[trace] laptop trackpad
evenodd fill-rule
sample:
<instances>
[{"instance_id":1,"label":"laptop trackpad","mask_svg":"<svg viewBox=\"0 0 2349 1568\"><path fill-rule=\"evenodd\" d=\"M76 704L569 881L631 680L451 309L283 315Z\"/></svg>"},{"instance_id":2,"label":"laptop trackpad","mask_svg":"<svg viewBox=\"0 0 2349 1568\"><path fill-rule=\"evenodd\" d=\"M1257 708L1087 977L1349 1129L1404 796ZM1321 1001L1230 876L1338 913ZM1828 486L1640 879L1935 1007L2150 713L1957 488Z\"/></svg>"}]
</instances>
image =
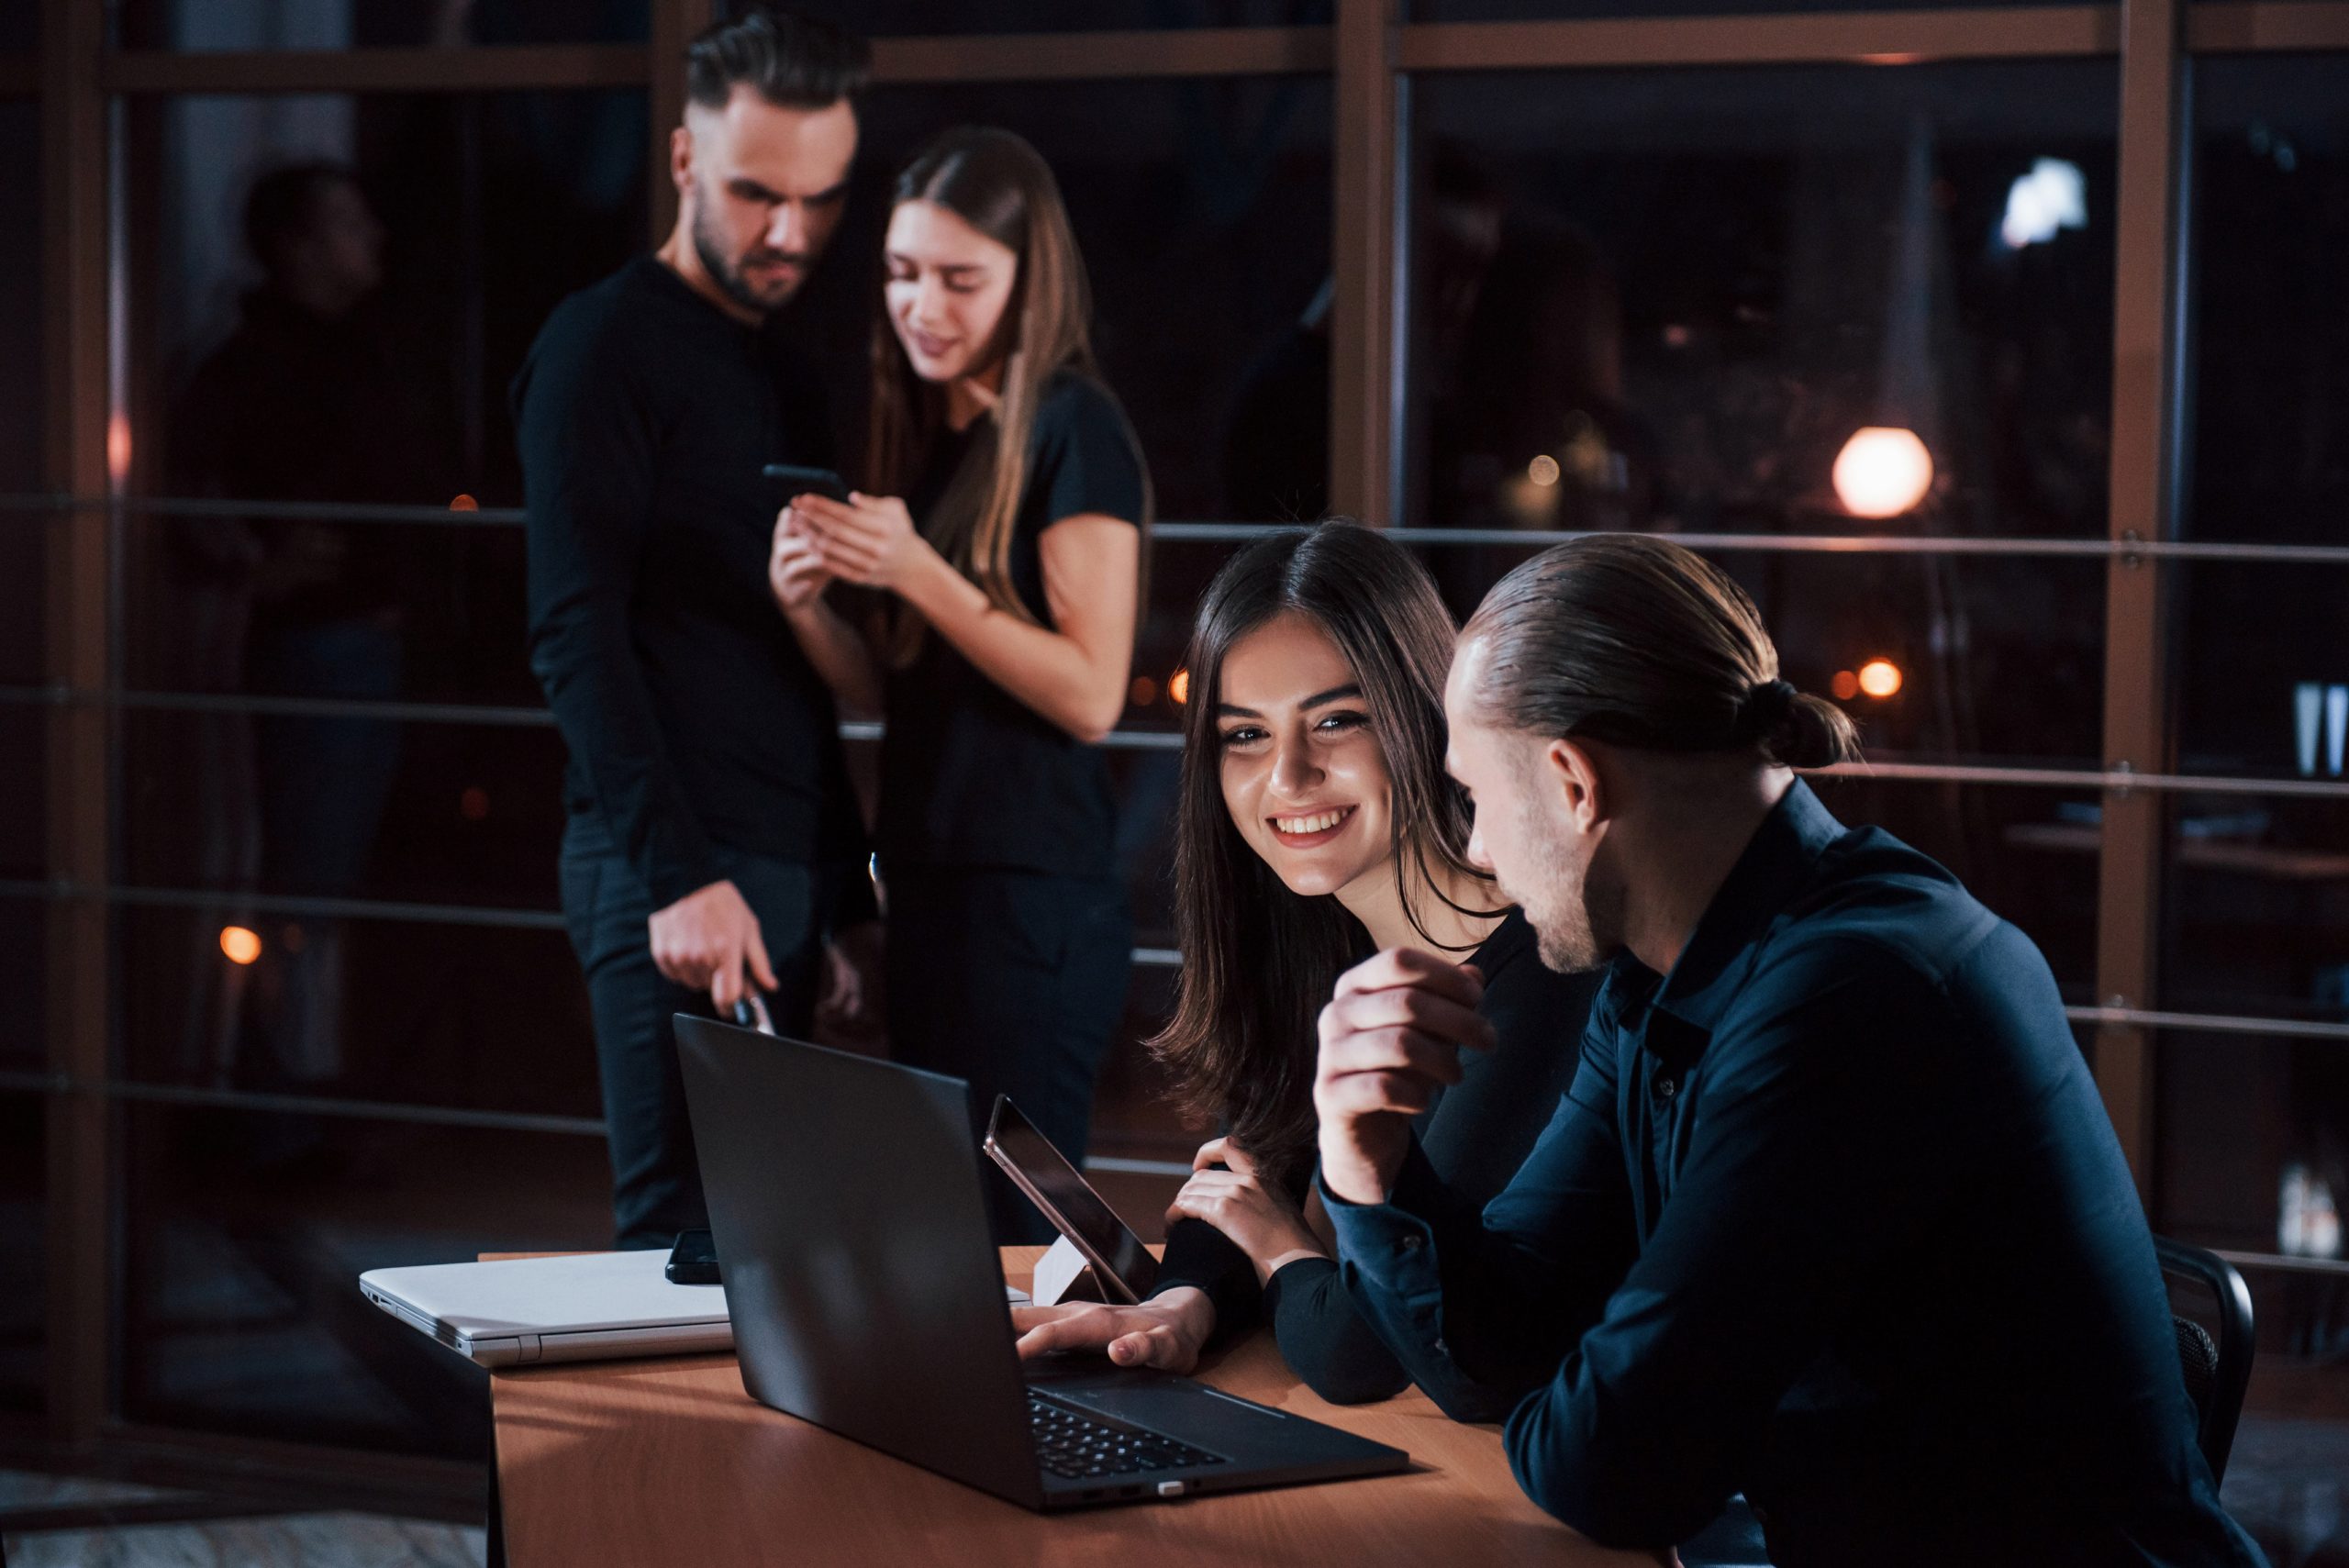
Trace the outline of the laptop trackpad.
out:
<instances>
[{"instance_id":1,"label":"laptop trackpad","mask_svg":"<svg viewBox=\"0 0 2349 1568\"><path fill-rule=\"evenodd\" d=\"M1063 1399L1111 1418L1154 1429L1238 1458L1242 1448L1260 1443L1278 1444L1300 1426L1280 1413L1223 1395L1197 1381L1163 1373L1119 1369L1038 1379L1036 1386Z\"/></svg>"}]
</instances>

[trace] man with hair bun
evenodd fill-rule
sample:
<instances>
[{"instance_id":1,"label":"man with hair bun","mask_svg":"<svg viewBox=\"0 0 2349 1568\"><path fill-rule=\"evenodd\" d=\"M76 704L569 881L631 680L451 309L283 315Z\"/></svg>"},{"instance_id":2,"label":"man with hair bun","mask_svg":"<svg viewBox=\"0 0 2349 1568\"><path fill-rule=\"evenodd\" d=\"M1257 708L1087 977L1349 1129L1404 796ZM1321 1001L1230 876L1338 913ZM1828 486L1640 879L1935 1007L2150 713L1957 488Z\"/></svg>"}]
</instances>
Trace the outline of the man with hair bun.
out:
<instances>
[{"instance_id":1,"label":"man with hair bun","mask_svg":"<svg viewBox=\"0 0 2349 1568\"><path fill-rule=\"evenodd\" d=\"M1407 949L1382 952L1344 975L1322 1017L1316 1084L1322 1184L1349 1291L1418 1384L1456 1419L1504 1419L1512 1468L1531 1499L1586 1537L1665 1558L1743 1492L1779 1564L2253 1564L2260 1553L2221 1510L2196 1436L2163 1284L2137 1194L2041 953L1936 864L1877 828L1844 828L1795 773L1856 754L1849 719L1786 682L1752 601L1721 572L1666 539L1622 535L1578 539L1520 566L1493 590L1462 635L1446 689L1450 771L1475 796L1471 858L1525 911L1553 969L1606 969L1569 1092L1515 1180L1481 1213L1451 1195L1414 1143L1408 1120L1483 1043L1476 973Z\"/></svg>"}]
</instances>

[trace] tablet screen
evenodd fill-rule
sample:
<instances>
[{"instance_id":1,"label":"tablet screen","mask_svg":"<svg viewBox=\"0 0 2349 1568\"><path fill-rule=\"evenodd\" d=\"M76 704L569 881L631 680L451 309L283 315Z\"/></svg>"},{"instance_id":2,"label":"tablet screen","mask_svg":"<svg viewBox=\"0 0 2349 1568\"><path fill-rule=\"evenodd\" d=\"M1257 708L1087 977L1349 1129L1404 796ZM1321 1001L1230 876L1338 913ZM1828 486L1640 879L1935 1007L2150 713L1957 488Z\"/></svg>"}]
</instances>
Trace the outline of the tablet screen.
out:
<instances>
[{"instance_id":1,"label":"tablet screen","mask_svg":"<svg viewBox=\"0 0 2349 1568\"><path fill-rule=\"evenodd\" d=\"M987 1151L1090 1259L1109 1268L1138 1301L1146 1297L1154 1282L1156 1262L1141 1241L1062 1154L1005 1096L997 1095L986 1140Z\"/></svg>"}]
</instances>

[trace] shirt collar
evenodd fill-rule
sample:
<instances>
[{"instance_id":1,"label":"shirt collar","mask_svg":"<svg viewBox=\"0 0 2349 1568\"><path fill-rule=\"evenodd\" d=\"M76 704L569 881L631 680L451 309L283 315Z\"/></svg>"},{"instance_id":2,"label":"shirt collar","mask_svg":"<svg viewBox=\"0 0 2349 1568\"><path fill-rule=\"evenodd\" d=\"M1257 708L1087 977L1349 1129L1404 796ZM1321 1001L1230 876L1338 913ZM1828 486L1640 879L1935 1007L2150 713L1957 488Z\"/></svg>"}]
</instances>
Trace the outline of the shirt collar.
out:
<instances>
[{"instance_id":1,"label":"shirt collar","mask_svg":"<svg viewBox=\"0 0 2349 1568\"><path fill-rule=\"evenodd\" d=\"M1799 777L1765 817L1703 914L1673 970L1660 979L1627 951L1613 961L1608 990L1615 1000L1618 1023L1635 1028L1645 1011L1645 1044L1675 1065L1696 1059L1740 989L1761 935L1808 880L1819 858L1845 830Z\"/></svg>"}]
</instances>

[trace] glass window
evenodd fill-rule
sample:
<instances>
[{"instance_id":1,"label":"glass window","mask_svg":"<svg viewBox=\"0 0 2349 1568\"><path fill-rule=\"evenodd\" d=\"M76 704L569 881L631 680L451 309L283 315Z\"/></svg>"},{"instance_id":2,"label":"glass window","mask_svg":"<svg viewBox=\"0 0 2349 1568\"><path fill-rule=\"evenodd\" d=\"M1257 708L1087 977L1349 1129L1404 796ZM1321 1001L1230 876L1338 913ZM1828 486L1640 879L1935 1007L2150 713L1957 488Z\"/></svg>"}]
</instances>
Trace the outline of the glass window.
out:
<instances>
[{"instance_id":1,"label":"glass window","mask_svg":"<svg viewBox=\"0 0 2349 1568\"><path fill-rule=\"evenodd\" d=\"M229 908L130 907L117 915L119 964L141 982L120 997L124 1071L140 1081L518 1113L592 1118L601 1115L586 990L563 931L240 910Z\"/></svg>"},{"instance_id":2,"label":"glass window","mask_svg":"<svg viewBox=\"0 0 2349 1568\"><path fill-rule=\"evenodd\" d=\"M2100 534L2105 527L2113 249L2115 70L2108 62L1431 75L1414 80L1408 515L1444 526L1838 531L1874 529L1987 535Z\"/></svg>"},{"instance_id":3,"label":"glass window","mask_svg":"<svg viewBox=\"0 0 2349 1568\"><path fill-rule=\"evenodd\" d=\"M31 1094L0 1093L0 1410L38 1413L45 1402L45 1287L44 1273L45 1099Z\"/></svg>"},{"instance_id":4,"label":"glass window","mask_svg":"<svg viewBox=\"0 0 2349 1568\"><path fill-rule=\"evenodd\" d=\"M2157 1037L2158 1149L2162 1180L2157 1195L2157 1229L2202 1245L2255 1252L2323 1255L2324 1235L2310 1236L2309 1206L2321 1186L2323 1205L2338 1217L2349 1192L2349 1057L2335 1041L2300 1041L2252 1035L2165 1031ZM2280 1332L2270 1341L2269 1301L2257 1302L2264 1342L2286 1342ZM2302 1331L2291 1338L2305 1346L2310 1303L2303 1299L2295 1314ZM2330 1238L2332 1258L2343 1257L2337 1218Z\"/></svg>"},{"instance_id":5,"label":"glass window","mask_svg":"<svg viewBox=\"0 0 2349 1568\"><path fill-rule=\"evenodd\" d=\"M121 718L125 872L137 884L154 886L253 889L263 893L403 900L551 910L556 906L555 863L563 820L562 741L551 726L422 723L306 714L222 715L133 709Z\"/></svg>"},{"instance_id":6,"label":"glass window","mask_svg":"<svg viewBox=\"0 0 2349 1568\"><path fill-rule=\"evenodd\" d=\"M126 196L131 256L132 486L138 493L279 501L513 506L520 494L506 389L546 316L562 296L602 277L645 247L646 108L641 90L461 95L197 96L129 100ZM283 173L297 181L287 205L321 238L268 277L246 241L248 205L260 181ZM303 584L312 600L364 574L361 550L329 552L341 575Z\"/></svg>"},{"instance_id":7,"label":"glass window","mask_svg":"<svg viewBox=\"0 0 2349 1568\"><path fill-rule=\"evenodd\" d=\"M2091 765L2100 751L2104 566L2101 560L1731 550L1713 556L1753 596L1778 649L1786 677L1806 690L1838 700L1859 723L1869 756L1906 762L1985 761L2039 765ZM1496 581L1542 548L1531 545L1432 547L1420 552L1464 621Z\"/></svg>"},{"instance_id":8,"label":"glass window","mask_svg":"<svg viewBox=\"0 0 2349 1568\"><path fill-rule=\"evenodd\" d=\"M2176 796L2169 805L2161 900L2164 937L2160 980L2164 1006L2175 1010L2349 1022L2349 800L2198 793Z\"/></svg>"},{"instance_id":9,"label":"glass window","mask_svg":"<svg viewBox=\"0 0 2349 1568\"><path fill-rule=\"evenodd\" d=\"M2315 565L2197 561L2170 567L2178 765L2187 773L2265 777L2343 778L2343 703L2349 697L2349 563Z\"/></svg>"},{"instance_id":10,"label":"glass window","mask_svg":"<svg viewBox=\"0 0 2349 1568\"><path fill-rule=\"evenodd\" d=\"M310 0L295 6L278 0L122 0L117 14L117 40L122 48L199 52L227 50L343 50L358 47L454 47L475 44L632 43L646 40L650 9L648 0Z\"/></svg>"},{"instance_id":11,"label":"glass window","mask_svg":"<svg viewBox=\"0 0 2349 1568\"><path fill-rule=\"evenodd\" d=\"M8 955L9 984L0 987L0 1066L24 1071L45 1070L48 1046L45 991L48 979L48 943L52 916L46 890L27 886L0 892L0 951ZM26 874L13 867L0 873L0 876L15 881Z\"/></svg>"},{"instance_id":12,"label":"glass window","mask_svg":"<svg viewBox=\"0 0 2349 1568\"><path fill-rule=\"evenodd\" d=\"M483 1251L582 1251L609 1244L606 1151L596 1138L251 1111L133 1105L124 1112L125 1236L120 1330L123 1417L173 1427L482 1461L487 1454L488 1407L480 1375L448 1351L364 1301L354 1284L372 1268L469 1260Z\"/></svg>"},{"instance_id":13,"label":"glass window","mask_svg":"<svg viewBox=\"0 0 2349 1568\"><path fill-rule=\"evenodd\" d=\"M2349 243L2349 55L2265 56L2218 57L2196 61L2192 284L2194 308L2192 476L2186 527L2192 537L2218 540L2342 543L2339 519L2349 502L2349 456L2336 435L2349 412L2349 307L2339 288L2339 259ZM2324 586L2341 590L2349 578L2326 577Z\"/></svg>"},{"instance_id":14,"label":"glass window","mask_svg":"<svg viewBox=\"0 0 2349 1568\"><path fill-rule=\"evenodd\" d=\"M810 0L799 8L874 37L990 33L1082 33L1086 31L1329 25L1333 19L1334 0L997 0L980 6L951 0ZM721 5L720 11L730 16L743 9L737 2Z\"/></svg>"},{"instance_id":15,"label":"glass window","mask_svg":"<svg viewBox=\"0 0 2349 1568\"><path fill-rule=\"evenodd\" d=\"M1609 17L1636 18L1679 16L1729 17L1798 12L1878 11L1889 8L1876 0L1407 0L1407 11L1412 20L1432 22L1556 20ZM2018 6L2056 4L2061 0L1911 0L1900 9L1931 9L1964 5Z\"/></svg>"}]
</instances>

